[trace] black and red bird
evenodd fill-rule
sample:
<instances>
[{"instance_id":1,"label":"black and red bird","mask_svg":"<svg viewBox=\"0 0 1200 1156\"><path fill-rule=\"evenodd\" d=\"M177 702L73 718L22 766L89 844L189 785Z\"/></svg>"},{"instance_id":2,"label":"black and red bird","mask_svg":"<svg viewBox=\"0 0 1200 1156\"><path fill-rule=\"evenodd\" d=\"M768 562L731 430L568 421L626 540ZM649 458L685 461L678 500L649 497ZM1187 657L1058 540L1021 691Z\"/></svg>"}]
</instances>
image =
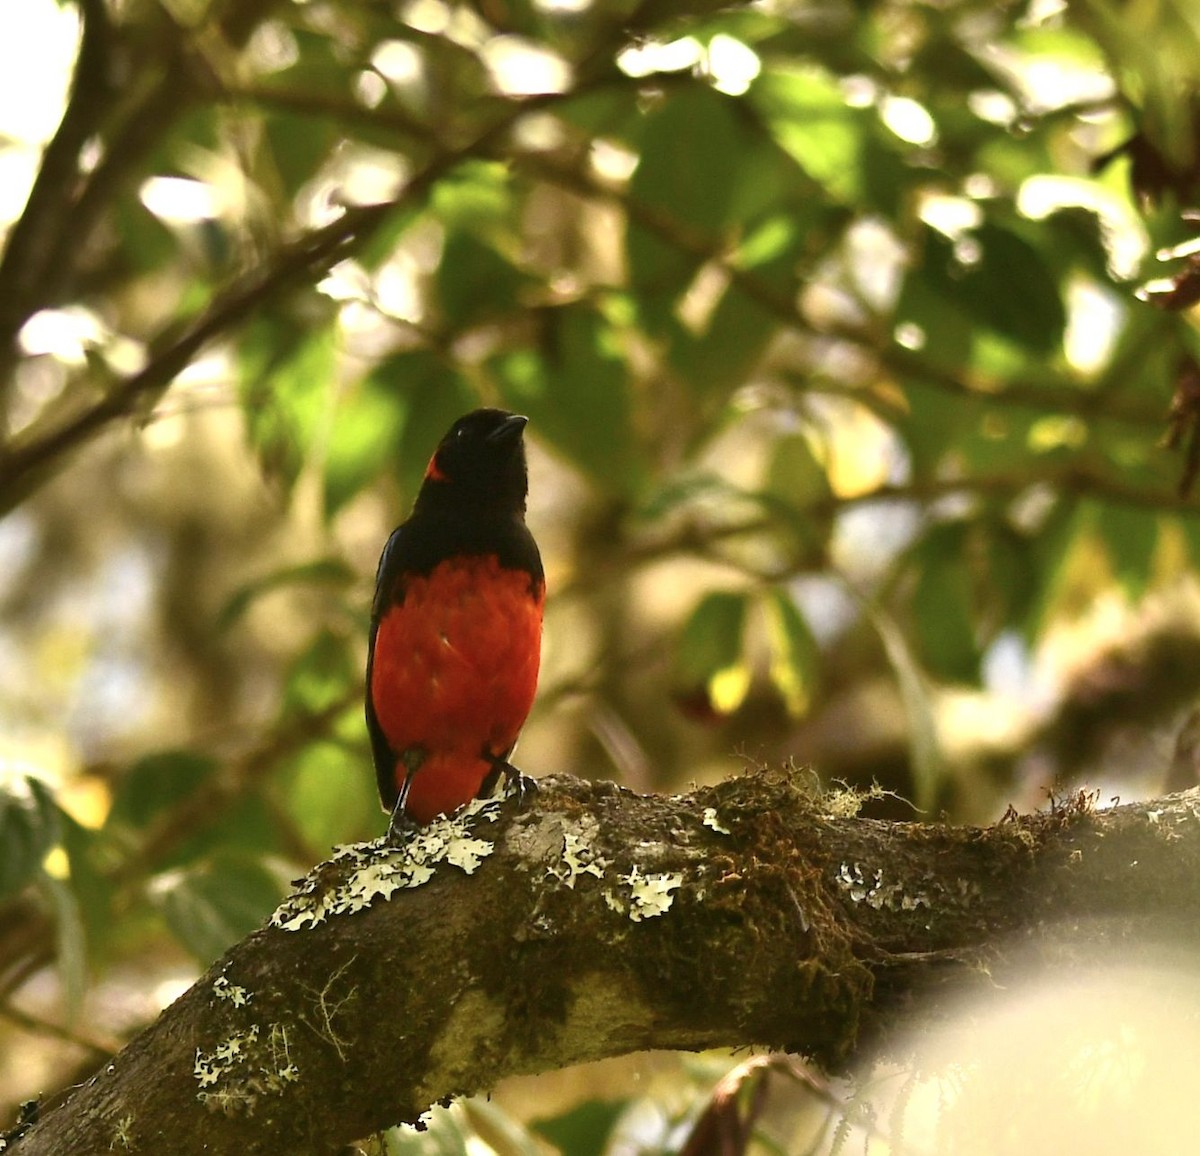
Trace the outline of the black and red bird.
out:
<instances>
[{"instance_id":1,"label":"black and red bird","mask_svg":"<svg viewBox=\"0 0 1200 1156\"><path fill-rule=\"evenodd\" d=\"M489 407L469 413L455 422L432 455L410 517L391 534L378 564L367 669L366 716L382 805L392 814L391 833L453 811L482 793L500 773L517 774L507 761L533 703L539 667L545 584L539 550L525 523L527 472L523 435L527 418Z\"/></svg>"}]
</instances>

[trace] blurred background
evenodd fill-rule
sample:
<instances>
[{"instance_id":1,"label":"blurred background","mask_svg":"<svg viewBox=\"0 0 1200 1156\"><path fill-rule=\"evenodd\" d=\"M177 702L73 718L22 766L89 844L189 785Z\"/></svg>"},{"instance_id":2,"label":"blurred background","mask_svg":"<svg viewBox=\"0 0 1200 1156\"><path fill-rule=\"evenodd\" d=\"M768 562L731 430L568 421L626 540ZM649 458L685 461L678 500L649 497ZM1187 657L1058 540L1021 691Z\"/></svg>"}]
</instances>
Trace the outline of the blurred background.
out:
<instances>
[{"instance_id":1,"label":"blurred background","mask_svg":"<svg viewBox=\"0 0 1200 1156\"><path fill-rule=\"evenodd\" d=\"M770 0L724 8L703 0L352 0L25 0L0 8L0 802L0 1128L30 1099L81 1080L271 911L292 879L338 844L382 833L360 703L369 605L378 550L408 509L433 446L456 415L484 403L530 416L530 524L543 550L550 589L540 695L518 751L522 770L612 779L638 791L678 791L765 763L874 792L868 815L982 823L1084 785L1104 803L1195 785L1200 756L1200 593L1191 574L1200 538L1191 484L1200 462L1200 205L1200 16L1189 0L1067 5L1063 0ZM391 1133L392 1151L611 1153L832 1150L848 1141L889 1152L903 1121L864 1111L859 1094L783 1061L653 1055L522 1081L436 1117L431 1134ZM741 1128L741 1148L701 1147L721 1114Z\"/></svg>"}]
</instances>

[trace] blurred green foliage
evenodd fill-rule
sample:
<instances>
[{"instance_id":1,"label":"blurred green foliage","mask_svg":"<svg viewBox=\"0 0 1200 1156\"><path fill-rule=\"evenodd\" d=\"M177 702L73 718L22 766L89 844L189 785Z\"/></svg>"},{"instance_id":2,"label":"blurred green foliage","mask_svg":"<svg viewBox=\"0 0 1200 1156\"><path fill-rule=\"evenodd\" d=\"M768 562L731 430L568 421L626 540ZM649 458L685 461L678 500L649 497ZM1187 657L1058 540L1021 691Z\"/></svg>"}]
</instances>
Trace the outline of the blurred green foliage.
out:
<instances>
[{"instance_id":1,"label":"blurred green foliage","mask_svg":"<svg viewBox=\"0 0 1200 1156\"><path fill-rule=\"evenodd\" d=\"M64 116L0 258L0 564L3 607L0 778L0 1003L14 1001L56 959L62 985L29 1022L57 1023L133 960L207 961L260 922L297 872L338 843L380 832L359 705L373 558L417 491L430 449L454 417L480 403L526 412L534 451L530 523L544 545L551 589L542 695L521 750L525 769L609 776L645 790L731 773L734 751L773 760L800 753L825 777L882 783L926 810L979 818L1109 764L1069 740L1089 723L1124 738L1124 770L1152 777L1162 741L1130 760L1128 736L1174 725L1199 688L1191 583L1200 530L1179 459L1159 444L1174 391L1181 430L1197 423L1179 383L1200 352L1195 309L1153 309L1136 290L1157 277L1186 297L1186 252L1164 265L1155 256L1195 232L1181 210L1200 203L1199 29L1187 6L818 0L720 9L700 1L605 4L199 0L169 5L80 3L83 48ZM601 1152L623 1101L587 1100L535 1129L566 1152ZM1121 625L1065 660L1062 641L1098 607L1118 607ZM956 733L951 702L988 712L995 734ZM465 1151L459 1133L434 1131L393 1151ZM14 1102L31 1091L14 1065L0 1065L0 1093ZM79 1051L58 1044L50 1065L66 1079Z\"/></svg>"}]
</instances>

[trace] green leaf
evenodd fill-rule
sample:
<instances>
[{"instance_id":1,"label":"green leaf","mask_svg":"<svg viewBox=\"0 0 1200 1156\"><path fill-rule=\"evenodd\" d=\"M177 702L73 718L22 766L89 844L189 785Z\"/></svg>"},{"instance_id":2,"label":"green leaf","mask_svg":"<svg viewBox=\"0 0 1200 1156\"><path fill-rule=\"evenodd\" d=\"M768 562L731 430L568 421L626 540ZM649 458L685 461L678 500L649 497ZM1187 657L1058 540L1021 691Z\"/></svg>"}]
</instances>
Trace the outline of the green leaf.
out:
<instances>
[{"instance_id":1,"label":"green leaf","mask_svg":"<svg viewBox=\"0 0 1200 1156\"><path fill-rule=\"evenodd\" d=\"M216 626L218 631L226 630L236 623L259 598L278 590L294 586L345 587L357 580L357 575L350 566L341 559L329 557L279 569L239 587L228 599L217 615Z\"/></svg>"},{"instance_id":2,"label":"green leaf","mask_svg":"<svg viewBox=\"0 0 1200 1156\"><path fill-rule=\"evenodd\" d=\"M217 772L220 763L209 755L185 749L157 752L144 756L129 767L120 780L107 821L110 825L121 825L144 830L164 812L173 809L195 792L199 786Z\"/></svg>"},{"instance_id":3,"label":"green leaf","mask_svg":"<svg viewBox=\"0 0 1200 1156\"><path fill-rule=\"evenodd\" d=\"M506 406L530 417L530 434L551 444L602 489L627 497L641 484L642 471L633 440L629 372L612 325L586 305L544 311L540 353L529 350L506 354L490 363Z\"/></svg>"},{"instance_id":4,"label":"green leaf","mask_svg":"<svg viewBox=\"0 0 1200 1156\"><path fill-rule=\"evenodd\" d=\"M1092 508L1089 503L1068 499L1059 500L1039 527L1031 547L1037 579L1036 595L1031 599L1023 630L1026 641L1033 645L1063 610L1072 561L1090 531Z\"/></svg>"},{"instance_id":5,"label":"green leaf","mask_svg":"<svg viewBox=\"0 0 1200 1156\"><path fill-rule=\"evenodd\" d=\"M644 324L653 332L661 329L679 294L684 290L730 220L731 201L739 175L739 162L746 138L732 101L699 83L672 92L648 118L642 135L640 159L629 184L629 197L642 212L631 213L626 232L626 252L630 275Z\"/></svg>"},{"instance_id":6,"label":"green leaf","mask_svg":"<svg viewBox=\"0 0 1200 1156\"><path fill-rule=\"evenodd\" d=\"M129 829L143 831L161 822L171 825L220 770L220 762L206 754L185 750L169 750L151 754L135 762L123 775L104 829L112 839L127 843ZM175 828L172 843L160 849L159 868L190 864L218 849L247 849L262 854L279 849L278 826L259 794L250 791L218 814L193 816L186 829Z\"/></svg>"},{"instance_id":7,"label":"green leaf","mask_svg":"<svg viewBox=\"0 0 1200 1156\"><path fill-rule=\"evenodd\" d=\"M459 230L449 234L445 240L442 258L436 274L436 286L444 317L450 330L456 332L500 314L511 313L521 308L521 297L527 278L493 246L480 240L469 231Z\"/></svg>"},{"instance_id":8,"label":"green leaf","mask_svg":"<svg viewBox=\"0 0 1200 1156\"><path fill-rule=\"evenodd\" d=\"M926 229L922 271L927 283L941 299L963 309L977 324L1013 342L1030 355L1044 357L1061 351L1066 314L1056 280L1035 247L1010 229L987 221L971 234L971 243L977 247L978 259L967 265L960 261L950 240L934 229Z\"/></svg>"},{"instance_id":9,"label":"green leaf","mask_svg":"<svg viewBox=\"0 0 1200 1156\"><path fill-rule=\"evenodd\" d=\"M915 168L906 163L897 150L898 146L886 146L880 138L877 125L864 126L860 157L861 193L864 206L891 219L901 216L905 207L905 200L916 183L927 179L927 174L923 167Z\"/></svg>"},{"instance_id":10,"label":"green leaf","mask_svg":"<svg viewBox=\"0 0 1200 1156\"><path fill-rule=\"evenodd\" d=\"M385 386L377 374L372 374L356 383L338 398L324 454L324 513L329 519L351 499L386 470L399 442L407 408L407 399L402 392Z\"/></svg>"},{"instance_id":11,"label":"green leaf","mask_svg":"<svg viewBox=\"0 0 1200 1156\"><path fill-rule=\"evenodd\" d=\"M375 785L364 750L332 742L313 742L304 747L284 772L279 793L282 804L307 843L318 850L345 841L348 837L369 837L381 831L384 821L377 798Z\"/></svg>"},{"instance_id":12,"label":"green leaf","mask_svg":"<svg viewBox=\"0 0 1200 1156\"><path fill-rule=\"evenodd\" d=\"M316 317L303 322L291 318L263 317L248 326L239 348L242 403L249 436L265 471L290 487L299 475L315 438L329 412L335 366L336 332L334 326L318 324Z\"/></svg>"},{"instance_id":13,"label":"green leaf","mask_svg":"<svg viewBox=\"0 0 1200 1156\"><path fill-rule=\"evenodd\" d=\"M819 683L820 665L819 649L806 620L786 591L777 589L769 592L764 601L767 639L770 656L770 679L782 696L788 712L792 717L803 717L810 708Z\"/></svg>"},{"instance_id":14,"label":"green leaf","mask_svg":"<svg viewBox=\"0 0 1200 1156\"><path fill-rule=\"evenodd\" d=\"M682 508L703 503L724 503L733 501L741 495L727 480L714 473L686 473L680 472L659 479L640 496L640 501L633 514L638 518L650 522L659 520Z\"/></svg>"},{"instance_id":15,"label":"green leaf","mask_svg":"<svg viewBox=\"0 0 1200 1156\"><path fill-rule=\"evenodd\" d=\"M1112 567L1114 577L1132 601L1144 593L1152 577L1155 552L1159 536L1159 517L1152 512L1136 508L1112 504L1095 507L1094 526L1102 541Z\"/></svg>"},{"instance_id":16,"label":"green leaf","mask_svg":"<svg viewBox=\"0 0 1200 1156\"><path fill-rule=\"evenodd\" d=\"M628 1100L586 1100L560 1115L533 1120L530 1125L531 1130L554 1146L565 1156L603 1156L608 1149L608 1142L617 1123L629 1106Z\"/></svg>"},{"instance_id":17,"label":"green leaf","mask_svg":"<svg viewBox=\"0 0 1200 1156\"><path fill-rule=\"evenodd\" d=\"M749 98L762 114L779 144L834 200L856 205L863 197L861 144L869 128L863 110L849 108L835 76L815 66L789 64L765 69L750 88Z\"/></svg>"},{"instance_id":18,"label":"green leaf","mask_svg":"<svg viewBox=\"0 0 1200 1156\"><path fill-rule=\"evenodd\" d=\"M43 873L39 880L39 888L54 916L57 968L63 987L68 1021L77 1021L87 987L87 940L79 899L70 883Z\"/></svg>"},{"instance_id":19,"label":"green leaf","mask_svg":"<svg viewBox=\"0 0 1200 1156\"><path fill-rule=\"evenodd\" d=\"M148 211L140 201L120 200L113 207L113 225L120 235L122 259L141 272L146 273L166 266L178 258L179 247L175 237L159 218Z\"/></svg>"},{"instance_id":20,"label":"green leaf","mask_svg":"<svg viewBox=\"0 0 1200 1156\"><path fill-rule=\"evenodd\" d=\"M784 433L773 445L760 498L772 521L772 530L782 539L780 544L788 553L795 568L823 568L827 563L827 550L834 523L833 506L829 500L831 491L827 472L814 453L811 440L804 433Z\"/></svg>"},{"instance_id":21,"label":"green leaf","mask_svg":"<svg viewBox=\"0 0 1200 1156\"><path fill-rule=\"evenodd\" d=\"M62 817L62 845L67 855L69 867L69 885L83 920L86 941L103 947L113 939L119 926L114 920L111 902L114 888L111 878L99 865L102 861L100 851L107 841L103 834L81 825L64 813Z\"/></svg>"},{"instance_id":22,"label":"green leaf","mask_svg":"<svg viewBox=\"0 0 1200 1156\"><path fill-rule=\"evenodd\" d=\"M512 178L507 164L496 161L471 160L457 166L452 173L437 182L430 197L434 213L452 231L466 230L485 237L497 229L506 229L513 219L514 205Z\"/></svg>"},{"instance_id":23,"label":"green leaf","mask_svg":"<svg viewBox=\"0 0 1200 1156\"><path fill-rule=\"evenodd\" d=\"M702 399L722 399L745 382L783 324L781 314L789 308L796 290L795 268L805 239L790 221L777 217L764 222L759 229L750 234L738 257L749 281L761 291L762 299L751 286L730 281L697 335L672 325L671 362ZM772 306L772 296L779 306Z\"/></svg>"},{"instance_id":24,"label":"green leaf","mask_svg":"<svg viewBox=\"0 0 1200 1156\"><path fill-rule=\"evenodd\" d=\"M765 482L765 493L796 510L805 510L825 502L831 494L828 476L824 467L816 457L810 439L802 432L782 434L773 444Z\"/></svg>"},{"instance_id":25,"label":"green leaf","mask_svg":"<svg viewBox=\"0 0 1200 1156\"><path fill-rule=\"evenodd\" d=\"M0 900L13 894L37 877L47 853L61 841L62 816L48 787L41 781L28 775L15 778L8 789L0 791Z\"/></svg>"},{"instance_id":26,"label":"green leaf","mask_svg":"<svg viewBox=\"0 0 1200 1156\"><path fill-rule=\"evenodd\" d=\"M350 689L361 677L359 664L347 639L326 630L318 633L308 647L292 665L288 673L284 696L286 708L312 714L320 713L346 697Z\"/></svg>"},{"instance_id":27,"label":"green leaf","mask_svg":"<svg viewBox=\"0 0 1200 1156\"><path fill-rule=\"evenodd\" d=\"M731 592L713 592L703 597L684 626L677 645L675 668L676 681L684 695L703 691L710 709L718 715L726 715L735 711L744 699L750 685L750 669L744 655L743 638L748 602L748 595Z\"/></svg>"},{"instance_id":28,"label":"green leaf","mask_svg":"<svg viewBox=\"0 0 1200 1156\"><path fill-rule=\"evenodd\" d=\"M933 255L908 270L896 305L893 332L898 337L907 333L909 343L920 342L920 352L916 356L907 348L898 345L893 352L893 360L919 382L925 365L956 371L970 362L974 325L972 319L953 299L948 300L944 270L939 263L949 259L949 244L935 236L927 243ZM915 431L933 446L942 447L944 443L937 433L956 420L960 406L947 404L944 391L931 391L929 408L944 415L931 430L921 422L914 422Z\"/></svg>"},{"instance_id":29,"label":"green leaf","mask_svg":"<svg viewBox=\"0 0 1200 1156\"><path fill-rule=\"evenodd\" d=\"M432 453L443 436L456 419L478 405L477 395L463 376L449 367L444 360L427 351L417 350L396 354L382 361L371 373L369 389L392 397L402 417L397 435L390 448L393 472L400 484L401 496L407 507L416 496Z\"/></svg>"},{"instance_id":30,"label":"green leaf","mask_svg":"<svg viewBox=\"0 0 1200 1156\"><path fill-rule=\"evenodd\" d=\"M920 655L927 667L940 678L954 682L978 683L982 655L975 630L972 582L968 567L968 525L960 521L934 524L910 553L910 561L915 571L916 583L912 603L913 623Z\"/></svg>"},{"instance_id":31,"label":"green leaf","mask_svg":"<svg viewBox=\"0 0 1200 1156\"><path fill-rule=\"evenodd\" d=\"M295 195L304 183L313 177L335 147L343 138L334 121L282 111L273 111L261 119L266 143L280 181L288 199Z\"/></svg>"},{"instance_id":32,"label":"green leaf","mask_svg":"<svg viewBox=\"0 0 1200 1156\"><path fill-rule=\"evenodd\" d=\"M983 572L978 582L979 612L977 616L981 646L989 646L1000 633L1025 619L1036 596L1041 579L1036 569L1035 551L1029 535L1018 531L1004 518L991 518L981 528L985 533L985 552L982 562Z\"/></svg>"},{"instance_id":33,"label":"green leaf","mask_svg":"<svg viewBox=\"0 0 1200 1156\"><path fill-rule=\"evenodd\" d=\"M150 894L160 909L169 928L182 945L203 963L209 962L261 925L283 896L283 889L275 875L254 858L225 854L192 868L176 871L152 881Z\"/></svg>"}]
</instances>

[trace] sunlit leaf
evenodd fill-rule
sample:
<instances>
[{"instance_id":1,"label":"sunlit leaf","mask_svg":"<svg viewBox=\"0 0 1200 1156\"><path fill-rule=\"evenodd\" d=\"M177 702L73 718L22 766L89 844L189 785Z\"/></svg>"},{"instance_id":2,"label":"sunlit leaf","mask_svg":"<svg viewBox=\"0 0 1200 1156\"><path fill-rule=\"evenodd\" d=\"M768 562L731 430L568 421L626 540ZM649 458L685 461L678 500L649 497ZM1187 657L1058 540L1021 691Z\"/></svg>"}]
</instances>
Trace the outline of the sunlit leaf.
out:
<instances>
[{"instance_id":1,"label":"sunlit leaf","mask_svg":"<svg viewBox=\"0 0 1200 1156\"><path fill-rule=\"evenodd\" d=\"M346 841L347 831L361 837L378 834L386 823L377 799L375 783L365 745L358 749L331 742L320 742L307 745L282 773L280 798L297 829L314 849L323 851L338 842Z\"/></svg>"},{"instance_id":2,"label":"sunlit leaf","mask_svg":"<svg viewBox=\"0 0 1200 1156\"><path fill-rule=\"evenodd\" d=\"M718 717L733 713L742 702L749 688L750 670L744 653L743 636L748 604L747 595L731 592L713 592L703 597L684 626L677 645L675 665L676 682L684 695L703 691L708 708Z\"/></svg>"},{"instance_id":3,"label":"sunlit leaf","mask_svg":"<svg viewBox=\"0 0 1200 1156\"><path fill-rule=\"evenodd\" d=\"M468 1140L471 1136L461 1113L453 1108L435 1106L422 1119L420 1131L413 1127L399 1127L388 1130L386 1140L388 1156L469 1156Z\"/></svg>"},{"instance_id":4,"label":"sunlit leaf","mask_svg":"<svg viewBox=\"0 0 1200 1156\"><path fill-rule=\"evenodd\" d=\"M466 229L480 235L510 222L514 206L511 173L506 165L496 162L475 160L458 165L451 174L439 181L432 195L432 206L437 216L451 229Z\"/></svg>"},{"instance_id":5,"label":"sunlit leaf","mask_svg":"<svg viewBox=\"0 0 1200 1156\"><path fill-rule=\"evenodd\" d=\"M769 591L763 603L770 656L770 678L783 699L789 714L795 717L803 716L810 709L819 679L820 661L818 647L806 620L786 590Z\"/></svg>"},{"instance_id":6,"label":"sunlit leaf","mask_svg":"<svg viewBox=\"0 0 1200 1156\"><path fill-rule=\"evenodd\" d=\"M865 129L864 111L850 108L835 77L814 65L776 64L758 77L751 88L750 98L761 111L779 143L798 162L805 172L835 199L853 203L861 199L863 191L861 152Z\"/></svg>"},{"instance_id":7,"label":"sunlit leaf","mask_svg":"<svg viewBox=\"0 0 1200 1156\"><path fill-rule=\"evenodd\" d=\"M40 781L29 776L15 779L10 790L0 790L0 898L5 898L22 888L38 874L45 856L60 840L62 818L48 787Z\"/></svg>"},{"instance_id":8,"label":"sunlit leaf","mask_svg":"<svg viewBox=\"0 0 1200 1156\"><path fill-rule=\"evenodd\" d=\"M292 319L262 318L248 328L240 346L242 398L248 433L264 469L290 487L298 475L329 408L334 379L336 336L331 328L311 324L304 327Z\"/></svg>"},{"instance_id":9,"label":"sunlit leaf","mask_svg":"<svg viewBox=\"0 0 1200 1156\"><path fill-rule=\"evenodd\" d=\"M830 494L829 480L825 467L818 461L808 436L798 432L781 435L774 443L766 476L766 492L792 507L802 510L827 500Z\"/></svg>"}]
</instances>

